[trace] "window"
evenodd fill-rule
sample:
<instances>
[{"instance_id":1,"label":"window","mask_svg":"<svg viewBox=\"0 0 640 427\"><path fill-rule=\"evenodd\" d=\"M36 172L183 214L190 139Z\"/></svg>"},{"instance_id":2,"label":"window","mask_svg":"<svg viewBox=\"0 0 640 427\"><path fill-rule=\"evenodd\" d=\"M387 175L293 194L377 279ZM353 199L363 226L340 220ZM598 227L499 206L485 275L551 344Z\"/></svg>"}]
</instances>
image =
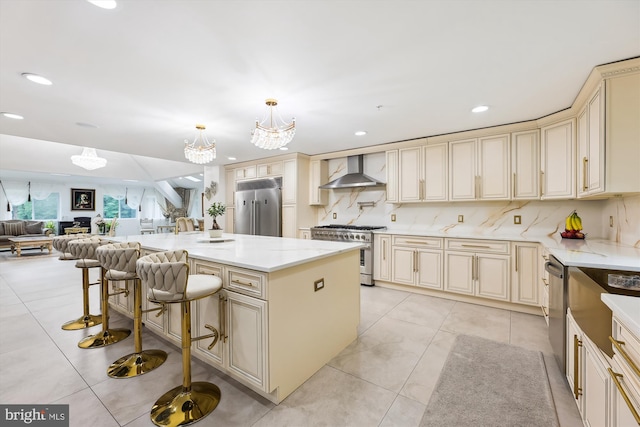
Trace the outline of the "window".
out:
<instances>
[{"instance_id":1,"label":"window","mask_svg":"<svg viewBox=\"0 0 640 427\"><path fill-rule=\"evenodd\" d=\"M50 193L46 199L38 200L33 198L31 202L26 202L22 205L14 206L12 212L12 219L33 220L58 220L59 204L59 193Z\"/></svg>"},{"instance_id":2,"label":"window","mask_svg":"<svg viewBox=\"0 0 640 427\"><path fill-rule=\"evenodd\" d=\"M107 195L103 196L103 218L136 218L136 210L129 207L124 201L124 199L119 200Z\"/></svg>"}]
</instances>

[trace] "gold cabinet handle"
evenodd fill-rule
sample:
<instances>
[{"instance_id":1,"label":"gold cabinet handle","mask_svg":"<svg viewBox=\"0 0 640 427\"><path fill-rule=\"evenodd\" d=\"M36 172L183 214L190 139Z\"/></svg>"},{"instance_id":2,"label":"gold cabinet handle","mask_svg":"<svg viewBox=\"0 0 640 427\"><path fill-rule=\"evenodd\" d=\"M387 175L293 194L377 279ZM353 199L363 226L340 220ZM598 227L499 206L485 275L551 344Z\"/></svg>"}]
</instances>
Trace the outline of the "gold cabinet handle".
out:
<instances>
[{"instance_id":1,"label":"gold cabinet handle","mask_svg":"<svg viewBox=\"0 0 640 427\"><path fill-rule=\"evenodd\" d=\"M515 272L518 272L518 267L519 251L519 246L517 245L515 245Z\"/></svg>"},{"instance_id":2,"label":"gold cabinet handle","mask_svg":"<svg viewBox=\"0 0 640 427\"><path fill-rule=\"evenodd\" d=\"M574 390L574 394L576 401L582 393L582 389L579 386L579 348L582 347L582 341L578 339L577 335L574 334Z\"/></svg>"},{"instance_id":3,"label":"gold cabinet handle","mask_svg":"<svg viewBox=\"0 0 640 427\"><path fill-rule=\"evenodd\" d=\"M490 246L482 245L463 244L462 244L461 246L463 247L470 248L490 249L492 248Z\"/></svg>"},{"instance_id":4,"label":"gold cabinet handle","mask_svg":"<svg viewBox=\"0 0 640 427\"><path fill-rule=\"evenodd\" d=\"M640 370L624 349L622 346L626 343L625 342L616 340L611 336L609 336L609 339L616 349L624 359L638 377L640 377Z\"/></svg>"},{"instance_id":5,"label":"gold cabinet handle","mask_svg":"<svg viewBox=\"0 0 640 427\"><path fill-rule=\"evenodd\" d=\"M587 166L588 162L588 158L584 156L583 161L583 191L587 191L588 190L587 175L588 168Z\"/></svg>"},{"instance_id":6,"label":"gold cabinet handle","mask_svg":"<svg viewBox=\"0 0 640 427\"><path fill-rule=\"evenodd\" d=\"M414 250L413 255L414 266L413 271L416 272L418 271L417 263L418 263L417 251Z\"/></svg>"},{"instance_id":7,"label":"gold cabinet handle","mask_svg":"<svg viewBox=\"0 0 640 427\"><path fill-rule=\"evenodd\" d=\"M383 261L386 261L386 240L382 240L383 247L382 250L382 257Z\"/></svg>"},{"instance_id":8,"label":"gold cabinet handle","mask_svg":"<svg viewBox=\"0 0 640 427\"><path fill-rule=\"evenodd\" d=\"M540 193L541 197L545 194L544 191L544 171L540 171Z\"/></svg>"},{"instance_id":9,"label":"gold cabinet handle","mask_svg":"<svg viewBox=\"0 0 640 427\"><path fill-rule=\"evenodd\" d=\"M516 173L513 173L512 191L512 198L515 199L516 197Z\"/></svg>"},{"instance_id":10,"label":"gold cabinet handle","mask_svg":"<svg viewBox=\"0 0 640 427\"><path fill-rule=\"evenodd\" d=\"M237 280L233 280L232 283L235 283L240 285L245 286L253 287L255 285L251 282L245 282L235 279Z\"/></svg>"},{"instance_id":11,"label":"gold cabinet handle","mask_svg":"<svg viewBox=\"0 0 640 427\"><path fill-rule=\"evenodd\" d=\"M425 199L425 182L424 180L420 180L419 183L419 199L421 200Z\"/></svg>"},{"instance_id":12,"label":"gold cabinet handle","mask_svg":"<svg viewBox=\"0 0 640 427\"><path fill-rule=\"evenodd\" d=\"M640 416L633 406L631 401L623 388L621 382L620 384L619 378L623 378L623 375L615 372L610 368L607 369L615 385L631 412L638 425L640 425Z\"/></svg>"},{"instance_id":13,"label":"gold cabinet handle","mask_svg":"<svg viewBox=\"0 0 640 427\"><path fill-rule=\"evenodd\" d=\"M223 295L219 295L219 314L220 336L225 344L228 338L226 327L226 312L225 314L226 306L226 299Z\"/></svg>"}]
</instances>

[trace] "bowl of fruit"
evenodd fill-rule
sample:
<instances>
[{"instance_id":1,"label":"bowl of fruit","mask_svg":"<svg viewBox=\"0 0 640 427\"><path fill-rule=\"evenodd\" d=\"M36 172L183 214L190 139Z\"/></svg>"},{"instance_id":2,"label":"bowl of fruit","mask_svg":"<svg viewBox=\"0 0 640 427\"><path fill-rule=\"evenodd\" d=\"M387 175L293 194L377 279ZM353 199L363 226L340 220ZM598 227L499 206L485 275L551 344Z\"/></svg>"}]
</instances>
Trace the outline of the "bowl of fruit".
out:
<instances>
[{"instance_id":1,"label":"bowl of fruit","mask_svg":"<svg viewBox=\"0 0 640 427\"><path fill-rule=\"evenodd\" d=\"M565 219L565 230L560 233L562 238L573 239L584 239L587 234L582 232L582 221L575 210Z\"/></svg>"}]
</instances>

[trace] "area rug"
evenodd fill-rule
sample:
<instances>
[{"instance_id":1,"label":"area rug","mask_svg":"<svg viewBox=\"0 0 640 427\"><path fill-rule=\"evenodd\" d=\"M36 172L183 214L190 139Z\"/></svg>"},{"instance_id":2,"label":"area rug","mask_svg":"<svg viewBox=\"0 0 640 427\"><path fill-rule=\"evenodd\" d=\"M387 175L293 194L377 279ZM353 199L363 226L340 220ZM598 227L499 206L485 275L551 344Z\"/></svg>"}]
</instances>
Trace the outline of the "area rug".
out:
<instances>
[{"instance_id":1,"label":"area rug","mask_svg":"<svg viewBox=\"0 0 640 427\"><path fill-rule=\"evenodd\" d=\"M542 353L473 336L461 335L456 338L421 421L420 427L442 427L446 426L471 427L489 426L494 427L559 427L558 421Z\"/></svg>"}]
</instances>

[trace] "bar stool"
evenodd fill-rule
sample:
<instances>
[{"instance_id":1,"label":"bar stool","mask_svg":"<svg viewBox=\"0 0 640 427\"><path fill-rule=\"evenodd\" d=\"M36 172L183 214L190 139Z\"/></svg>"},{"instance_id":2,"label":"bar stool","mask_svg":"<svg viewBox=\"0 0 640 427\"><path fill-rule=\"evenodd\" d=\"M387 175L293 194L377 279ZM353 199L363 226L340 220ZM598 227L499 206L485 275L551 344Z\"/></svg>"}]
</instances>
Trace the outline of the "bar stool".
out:
<instances>
[{"instance_id":1,"label":"bar stool","mask_svg":"<svg viewBox=\"0 0 640 427\"><path fill-rule=\"evenodd\" d=\"M134 284L134 352L121 357L110 365L107 370L107 376L114 378L128 378L137 376L147 373L163 364L167 357L167 353L161 350L142 350L142 297L141 282L136 272L136 263L140 254L140 244L136 242L129 242L125 243L117 243L106 245L98 249L98 257L103 267L109 271L105 274L109 280L132 280Z\"/></svg>"},{"instance_id":2,"label":"bar stool","mask_svg":"<svg viewBox=\"0 0 640 427\"><path fill-rule=\"evenodd\" d=\"M71 255L77 260L75 267L82 269L83 305L83 316L75 320L68 321L62 325L62 330L75 330L87 328L98 325L102 323L102 317L99 315L91 315L89 305L89 286L99 284L100 281L90 283L89 276L89 269L94 268L99 268L100 264L95 257L95 251L101 244L101 240L96 237L89 238L67 239L67 249Z\"/></svg>"},{"instance_id":3,"label":"bar stool","mask_svg":"<svg viewBox=\"0 0 640 427\"><path fill-rule=\"evenodd\" d=\"M218 276L203 274L189 275L188 252L183 250L153 253L137 260L137 274L148 287L148 301L161 304L174 303L181 303L183 384L168 391L157 400L151 410L151 419L157 426L179 426L193 423L205 417L217 407L221 397L220 389L214 384L206 382L191 382L191 345L194 340L213 338L213 342L209 346L209 350L218 342L219 332L209 324L204 326L212 331L212 334L194 338L191 337L191 318L190 309L191 301L213 295L222 288L222 281Z\"/></svg>"},{"instance_id":4,"label":"bar stool","mask_svg":"<svg viewBox=\"0 0 640 427\"><path fill-rule=\"evenodd\" d=\"M81 235L77 234L75 235L71 235L55 236L52 240L52 245L57 251L61 252L59 259L62 260L73 260L77 259L69 252L68 247L68 242L74 240L87 238L87 235Z\"/></svg>"},{"instance_id":5,"label":"bar stool","mask_svg":"<svg viewBox=\"0 0 640 427\"><path fill-rule=\"evenodd\" d=\"M111 265L109 257L102 255L114 244L107 244L96 249L95 254L98 261L101 267L101 294L102 316L102 329L100 333L86 337L79 342L78 346L85 349L92 348L99 348L116 343L128 337L132 332L128 329L121 329L109 328L108 319L109 321L109 297L124 293L127 297L129 293L128 287L121 289L117 289L114 293L109 293L109 281L126 280L123 273L119 271L110 270ZM136 243L133 245L139 249L139 244Z\"/></svg>"}]
</instances>

